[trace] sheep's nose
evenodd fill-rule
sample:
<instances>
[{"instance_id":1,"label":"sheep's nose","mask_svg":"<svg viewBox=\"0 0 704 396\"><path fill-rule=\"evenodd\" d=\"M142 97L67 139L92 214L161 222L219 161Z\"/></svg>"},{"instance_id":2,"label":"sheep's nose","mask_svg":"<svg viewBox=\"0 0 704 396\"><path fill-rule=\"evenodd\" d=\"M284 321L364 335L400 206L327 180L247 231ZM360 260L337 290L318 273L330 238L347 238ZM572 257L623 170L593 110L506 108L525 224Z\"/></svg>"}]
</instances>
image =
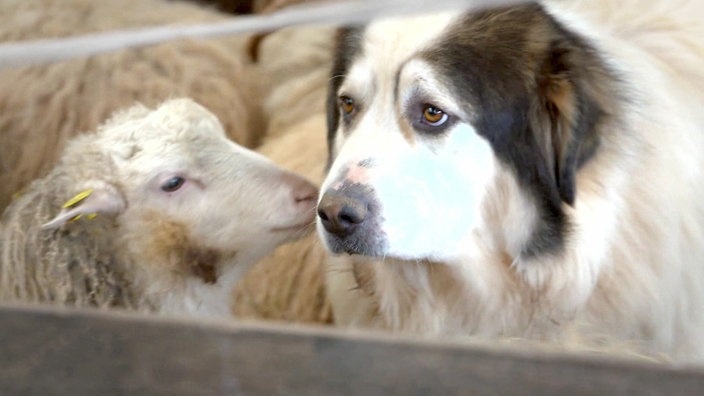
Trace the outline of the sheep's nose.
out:
<instances>
[{"instance_id":1,"label":"sheep's nose","mask_svg":"<svg viewBox=\"0 0 704 396\"><path fill-rule=\"evenodd\" d=\"M293 192L295 202L303 205L310 206L314 206L317 199L318 193L318 188L314 185L307 181L302 181Z\"/></svg>"},{"instance_id":2,"label":"sheep's nose","mask_svg":"<svg viewBox=\"0 0 704 396\"><path fill-rule=\"evenodd\" d=\"M318 188L310 182L302 177L291 173L286 173L283 178L285 183L290 187L291 197L296 205L309 209L314 208L317 200L318 192Z\"/></svg>"},{"instance_id":3,"label":"sheep's nose","mask_svg":"<svg viewBox=\"0 0 704 396\"><path fill-rule=\"evenodd\" d=\"M368 212L368 206L367 202L359 198L355 198L336 192L329 191L325 193L318 206L318 215L324 228L329 232L338 236L343 237L348 236L353 233L358 226L363 223L367 216Z\"/></svg>"}]
</instances>

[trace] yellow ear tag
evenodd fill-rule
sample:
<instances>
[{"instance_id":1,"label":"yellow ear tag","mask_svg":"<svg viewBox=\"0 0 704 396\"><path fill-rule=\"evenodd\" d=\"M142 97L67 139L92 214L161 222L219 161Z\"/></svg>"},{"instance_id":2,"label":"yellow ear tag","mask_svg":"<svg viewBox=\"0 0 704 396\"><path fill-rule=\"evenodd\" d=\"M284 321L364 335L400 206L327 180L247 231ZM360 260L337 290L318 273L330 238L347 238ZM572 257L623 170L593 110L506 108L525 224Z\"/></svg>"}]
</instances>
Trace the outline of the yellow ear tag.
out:
<instances>
[{"instance_id":1,"label":"yellow ear tag","mask_svg":"<svg viewBox=\"0 0 704 396\"><path fill-rule=\"evenodd\" d=\"M63 208L69 208L76 205L77 204L92 194L93 190L94 189L88 189L79 193L75 196L63 204Z\"/></svg>"},{"instance_id":2,"label":"yellow ear tag","mask_svg":"<svg viewBox=\"0 0 704 396\"><path fill-rule=\"evenodd\" d=\"M78 214L69 220L69 221L74 222L78 220L83 217L83 214ZM94 213L92 214L85 215L88 220L92 220L97 217L97 213Z\"/></svg>"}]
</instances>

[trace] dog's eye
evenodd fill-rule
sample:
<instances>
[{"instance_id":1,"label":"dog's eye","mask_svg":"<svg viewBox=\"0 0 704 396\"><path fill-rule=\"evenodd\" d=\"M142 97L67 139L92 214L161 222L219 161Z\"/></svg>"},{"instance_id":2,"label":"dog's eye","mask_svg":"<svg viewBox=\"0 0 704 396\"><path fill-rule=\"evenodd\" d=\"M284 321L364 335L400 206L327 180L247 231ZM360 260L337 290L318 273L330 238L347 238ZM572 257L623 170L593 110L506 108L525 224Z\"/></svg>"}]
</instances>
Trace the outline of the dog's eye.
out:
<instances>
[{"instance_id":1,"label":"dog's eye","mask_svg":"<svg viewBox=\"0 0 704 396\"><path fill-rule=\"evenodd\" d=\"M434 127L443 125L447 121L449 117L443 110L436 107L432 105L425 105L423 112L423 117L422 121L427 124Z\"/></svg>"},{"instance_id":2,"label":"dog's eye","mask_svg":"<svg viewBox=\"0 0 704 396\"><path fill-rule=\"evenodd\" d=\"M341 96L340 95L339 100L340 107L344 113L348 115L352 113L355 109L355 104L353 99L349 97L345 96Z\"/></svg>"},{"instance_id":3,"label":"dog's eye","mask_svg":"<svg viewBox=\"0 0 704 396\"><path fill-rule=\"evenodd\" d=\"M175 176L165 181L161 186L161 190L165 192L172 192L176 191L182 187L185 182L184 178L180 176Z\"/></svg>"}]
</instances>

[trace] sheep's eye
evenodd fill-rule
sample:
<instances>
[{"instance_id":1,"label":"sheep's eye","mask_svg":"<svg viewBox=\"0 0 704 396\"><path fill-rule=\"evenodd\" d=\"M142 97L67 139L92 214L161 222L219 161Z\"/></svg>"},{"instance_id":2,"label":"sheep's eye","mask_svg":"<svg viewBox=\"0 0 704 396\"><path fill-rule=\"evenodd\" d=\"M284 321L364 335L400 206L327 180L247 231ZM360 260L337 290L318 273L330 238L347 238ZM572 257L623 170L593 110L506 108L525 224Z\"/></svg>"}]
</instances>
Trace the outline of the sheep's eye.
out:
<instances>
[{"instance_id":1,"label":"sheep's eye","mask_svg":"<svg viewBox=\"0 0 704 396\"><path fill-rule=\"evenodd\" d=\"M340 107L344 113L348 115L352 113L355 109L355 104L353 99L349 97L345 96L340 96L339 101Z\"/></svg>"},{"instance_id":2,"label":"sheep's eye","mask_svg":"<svg viewBox=\"0 0 704 396\"><path fill-rule=\"evenodd\" d=\"M422 121L427 124L435 127L443 125L447 121L449 117L443 110L436 107L432 105L425 105L423 112L423 117Z\"/></svg>"},{"instance_id":3,"label":"sheep's eye","mask_svg":"<svg viewBox=\"0 0 704 396\"><path fill-rule=\"evenodd\" d=\"M167 192L172 192L176 191L182 187L185 182L184 178L180 176L175 176L169 179L161 185L161 190Z\"/></svg>"}]
</instances>

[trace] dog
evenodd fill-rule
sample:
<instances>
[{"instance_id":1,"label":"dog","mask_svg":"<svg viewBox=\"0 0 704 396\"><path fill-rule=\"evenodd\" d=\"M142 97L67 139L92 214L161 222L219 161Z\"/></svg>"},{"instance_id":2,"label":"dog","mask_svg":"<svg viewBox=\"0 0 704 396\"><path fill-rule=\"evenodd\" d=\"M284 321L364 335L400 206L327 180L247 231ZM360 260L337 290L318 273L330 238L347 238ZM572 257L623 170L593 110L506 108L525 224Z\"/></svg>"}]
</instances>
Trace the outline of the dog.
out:
<instances>
[{"instance_id":1,"label":"dog","mask_svg":"<svg viewBox=\"0 0 704 396\"><path fill-rule=\"evenodd\" d=\"M627 344L647 353L666 354L675 360L700 361L704 358L704 178L704 53L701 2L579 0L533 3L486 10L458 11L378 21L340 30L327 101L328 117L329 170L319 196L317 229L325 245L335 256L328 278L335 319L342 324L378 326L394 331L433 336L514 337L546 341Z\"/></svg>"}]
</instances>

